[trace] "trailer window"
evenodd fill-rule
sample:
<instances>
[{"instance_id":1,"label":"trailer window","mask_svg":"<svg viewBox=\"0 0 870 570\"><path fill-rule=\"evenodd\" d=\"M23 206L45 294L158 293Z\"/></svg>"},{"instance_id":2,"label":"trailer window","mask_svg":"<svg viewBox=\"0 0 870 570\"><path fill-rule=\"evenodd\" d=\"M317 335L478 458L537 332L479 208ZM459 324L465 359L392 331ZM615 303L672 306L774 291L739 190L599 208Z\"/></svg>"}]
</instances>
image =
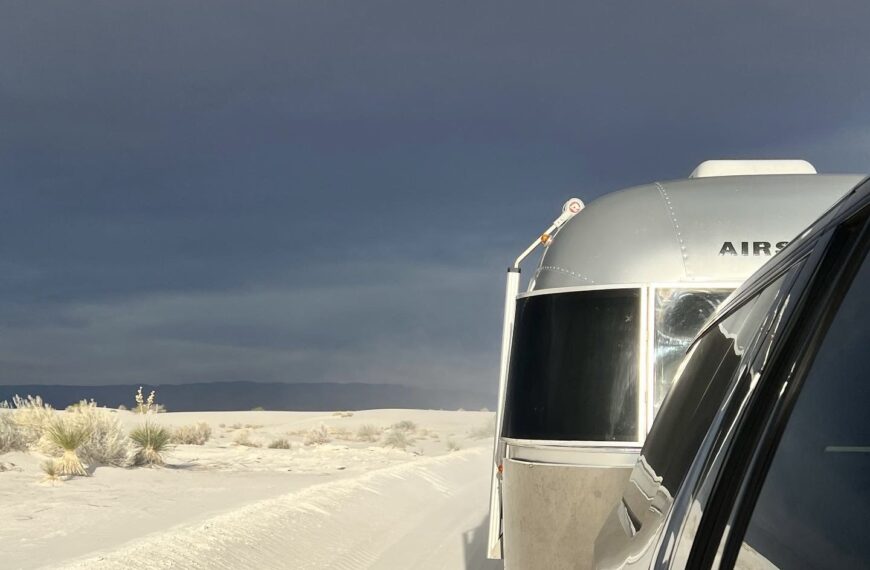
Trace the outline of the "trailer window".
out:
<instances>
[{"instance_id":1,"label":"trailer window","mask_svg":"<svg viewBox=\"0 0 870 570\"><path fill-rule=\"evenodd\" d=\"M697 289L657 288L655 292L655 330L654 334L655 380L653 392L653 413L657 413L665 396L673 381L676 370L685 355L685 351L703 325L721 302L730 294L731 290L725 289Z\"/></svg>"},{"instance_id":2,"label":"trailer window","mask_svg":"<svg viewBox=\"0 0 870 570\"><path fill-rule=\"evenodd\" d=\"M638 437L638 362L640 330L640 289L618 289L538 295L518 300L505 409L504 436L521 439L592 441L636 441Z\"/></svg>"}]
</instances>

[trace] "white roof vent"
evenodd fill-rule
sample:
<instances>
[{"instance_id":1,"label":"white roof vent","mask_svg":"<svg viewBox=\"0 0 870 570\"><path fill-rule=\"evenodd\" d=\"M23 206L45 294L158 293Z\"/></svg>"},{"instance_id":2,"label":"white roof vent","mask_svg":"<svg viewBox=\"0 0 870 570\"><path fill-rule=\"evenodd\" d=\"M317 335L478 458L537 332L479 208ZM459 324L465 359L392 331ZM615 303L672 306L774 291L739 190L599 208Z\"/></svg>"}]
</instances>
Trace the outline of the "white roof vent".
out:
<instances>
[{"instance_id":1,"label":"white roof vent","mask_svg":"<svg viewBox=\"0 0 870 570\"><path fill-rule=\"evenodd\" d=\"M800 174L817 174L816 170L812 164L804 160L707 160L698 165L688 178L700 178L724 176L753 175Z\"/></svg>"}]
</instances>

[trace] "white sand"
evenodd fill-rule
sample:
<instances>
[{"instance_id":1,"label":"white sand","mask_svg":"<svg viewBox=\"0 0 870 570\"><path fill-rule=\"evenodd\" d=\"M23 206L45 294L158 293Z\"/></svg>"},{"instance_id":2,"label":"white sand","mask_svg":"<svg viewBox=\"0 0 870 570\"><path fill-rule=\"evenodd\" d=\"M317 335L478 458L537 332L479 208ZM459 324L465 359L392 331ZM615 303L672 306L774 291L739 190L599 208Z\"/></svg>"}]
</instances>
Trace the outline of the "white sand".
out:
<instances>
[{"instance_id":1,"label":"white sand","mask_svg":"<svg viewBox=\"0 0 870 570\"><path fill-rule=\"evenodd\" d=\"M169 453L167 468L97 468L91 477L72 479L52 486L41 482L40 455L19 453L0 454L0 464L12 469L0 473L0 550L3 568L500 568L485 558L485 531L491 438L471 437L470 432L491 422L491 413L408 410L370 410L343 417L329 413L271 412L168 413L148 417L158 423L174 426L206 421L215 432L205 446L178 445ZM413 444L406 451L335 437L345 430L353 437L361 424L386 426L407 419L418 425ZM334 434L330 444L303 446L303 432L324 423ZM260 449L233 444L236 434L245 429ZM264 448L267 443L282 436L294 443L290 450ZM141 423L143 417L127 412L120 415L126 427ZM448 437L463 447L460 451L447 452Z\"/></svg>"}]
</instances>

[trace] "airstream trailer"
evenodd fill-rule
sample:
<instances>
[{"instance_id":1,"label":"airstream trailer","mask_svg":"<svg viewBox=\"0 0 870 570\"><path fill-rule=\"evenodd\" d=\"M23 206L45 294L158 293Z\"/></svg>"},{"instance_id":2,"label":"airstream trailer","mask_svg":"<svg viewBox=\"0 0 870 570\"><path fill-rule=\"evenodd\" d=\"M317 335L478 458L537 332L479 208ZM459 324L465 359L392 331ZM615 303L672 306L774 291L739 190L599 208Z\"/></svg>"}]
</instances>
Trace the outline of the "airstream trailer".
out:
<instances>
[{"instance_id":1,"label":"airstream trailer","mask_svg":"<svg viewBox=\"0 0 870 570\"><path fill-rule=\"evenodd\" d=\"M654 417L687 347L711 313L736 287L862 178L848 175L818 175L806 161L706 161L686 179L638 186L605 195L585 206L579 199L568 200L559 218L508 269L490 504L489 557L504 558L508 570L538 568L584 568L591 565L593 542L605 518L621 494ZM520 294L520 265L540 244L546 248L525 292Z\"/></svg>"}]
</instances>

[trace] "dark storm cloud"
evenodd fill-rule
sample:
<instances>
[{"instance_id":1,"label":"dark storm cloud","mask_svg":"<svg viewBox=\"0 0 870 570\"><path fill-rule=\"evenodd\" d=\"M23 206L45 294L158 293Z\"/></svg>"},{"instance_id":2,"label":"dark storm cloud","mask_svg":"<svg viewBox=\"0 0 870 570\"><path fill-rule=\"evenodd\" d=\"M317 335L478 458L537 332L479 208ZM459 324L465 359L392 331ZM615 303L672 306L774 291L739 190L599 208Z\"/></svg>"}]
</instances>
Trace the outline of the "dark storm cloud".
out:
<instances>
[{"instance_id":1,"label":"dark storm cloud","mask_svg":"<svg viewBox=\"0 0 870 570\"><path fill-rule=\"evenodd\" d=\"M867 171L870 152L870 76L864 72L870 53L866 2L757 2L740 4L620 3L196 2L107 2L3 3L0 17L0 382L184 381L194 379L341 380L461 383L491 382L497 356L503 267L573 194L588 199L624 185L684 175L706 157L800 155L824 170Z\"/></svg>"}]
</instances>

